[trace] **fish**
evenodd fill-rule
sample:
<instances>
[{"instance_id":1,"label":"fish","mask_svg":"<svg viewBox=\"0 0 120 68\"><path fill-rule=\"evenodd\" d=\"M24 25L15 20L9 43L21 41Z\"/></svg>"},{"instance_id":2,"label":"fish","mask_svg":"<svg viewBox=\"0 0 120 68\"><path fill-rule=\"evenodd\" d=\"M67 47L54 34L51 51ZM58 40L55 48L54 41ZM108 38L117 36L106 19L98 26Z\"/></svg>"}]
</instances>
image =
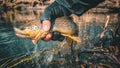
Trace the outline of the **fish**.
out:
<instances>
[{"instance_id":1,"label":"fish","mask_svg":"<svg viewBox=\"0 0 120 68\"><path fill-rule=\"evenodd\" d=\"M70 40L76 41L77 42L81 42L81 40L78 36L78 30L79 32L78 27L76 24L72 19L72 18L64 16L62 17L56 18L54 22L53 21L54 24L51 30L53 33L55 31L60 33L61 35L66 37L67 38L66 41L68 41L69 44ZM45 37L48 33L49 32L45 32L42 28L42 23L41 25L40 20L33 20L35 21L31 21L19 27L14 27L15 35L19 37L25 38L29 38L33 40L33 39L37 41L37 42L41 39ZM32 42L35 44L37 43Z\"/></svg>"}]
</instances>

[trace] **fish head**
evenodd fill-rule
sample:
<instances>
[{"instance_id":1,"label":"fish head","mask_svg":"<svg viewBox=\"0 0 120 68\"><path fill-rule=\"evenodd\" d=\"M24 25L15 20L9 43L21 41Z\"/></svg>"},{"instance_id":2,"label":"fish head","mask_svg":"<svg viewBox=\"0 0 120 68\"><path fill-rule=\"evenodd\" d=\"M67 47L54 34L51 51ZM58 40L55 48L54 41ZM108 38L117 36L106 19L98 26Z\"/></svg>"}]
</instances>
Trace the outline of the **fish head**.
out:
<instances>
[{"instance_id":1,"label":"fish head","mask_svg":"<svg viewBox=\"0 0 120 68\"><path fill-rule=\"evenodd\" d=\"M24 38L30 38L30 39L38 41L40 39L45 37L47 33L42 30L42 27L40 22L38 21L33 21L28 23L27 23L19 27L14 27L14 31L16 36Z\"/></svg>"}]
</instances>

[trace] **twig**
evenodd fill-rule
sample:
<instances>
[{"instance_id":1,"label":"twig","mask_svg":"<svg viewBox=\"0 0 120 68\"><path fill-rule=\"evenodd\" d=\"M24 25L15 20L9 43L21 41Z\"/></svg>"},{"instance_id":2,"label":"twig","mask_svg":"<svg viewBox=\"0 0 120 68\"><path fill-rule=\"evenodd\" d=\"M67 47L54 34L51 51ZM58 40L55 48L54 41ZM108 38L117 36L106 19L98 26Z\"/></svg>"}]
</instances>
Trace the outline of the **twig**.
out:
<instances>
[{"instance_id":1,"label":"twig","mask_svg":"<svg viewBox=\"0 0 120 68\"><path fill-rule=\"evenodd\" d=\"M110 20L110 16L109 15L105 18L107 18L107 20L104 27L103 31L100 35L100 39L104 37L105 32L107 31L107 27Z\"/></svg>"},{"instance_id":2,"label":"twig","mask_svg":"<svg viewBox=\"0 0 120 68\"><path fill-rule=\"evenodd\" d=\"M76 53L75 55L76 51L75 53L74 43L76 42L72 40L71 45L71 55L73 67L76 68Z\"/></svg>"},{"instance_id":3,"label":"twig","mask_svg":"<svg viewBox=\"0 0 120 68\"><path fill-rule=\"evenodd\" d=\"M79 53L109 53L109 50L107 49L100 49L98 50L86 50Z\"/></svg>"},{"instance_id":4,"label":"twig","mask_svg":"<svg viewBox=\"0 0 120 68\"><path fill-rule=\"evenodd\" d=\"M43 51L39 51L34 53L30 56L22 59L17 62L9 67L9 68L13 68L18 65L25 62L28 62L37 57L41 55L42 54L47 54L51 52L55 53L53 54L58 53L56 52L60 50L58 47L57 49L53 49L49 51L45 50Z\"/></svg>"},{"instance_id":5,"label":"twig","mask_svg":"<svg viewBox=\"0 0 120 68\"><path fill-rule=\"evenodd\" d=\"M108 50L91 50L87 52L94 53L108 53L110 51Z\"/></svg>"},{"instance_id":6,"label":"twig","mask_svg":"<svg viewBox=\"0 0 120 68\"><path fill-rule=\"evenodd\" d=\"M114 55L112 56L115 61L120 65L120 60L119 62L118 58Z\"/></svg>"},{"instance_id":7,"label":"twig","mask_svg":"<svg viewBox=\"0 0 120 68\"><path fill-rule=\"evenodd\" d=\"M1 65L0 64L0 68L4 68L7 64L8 63L12 60L10 59L8 60L4 63Z\"/></svg>"},{"instance_id":8,"label":"twig","mask_svg":"<svg viewBox=\"0 0 120 68\"><path fill-rule=\"evenodd\" d=\"M118 19L118 20L115 31L115 36L118 35L120 35L119 31L120 27L120 14L119 12Z\"/></svg>"}]
</instances>

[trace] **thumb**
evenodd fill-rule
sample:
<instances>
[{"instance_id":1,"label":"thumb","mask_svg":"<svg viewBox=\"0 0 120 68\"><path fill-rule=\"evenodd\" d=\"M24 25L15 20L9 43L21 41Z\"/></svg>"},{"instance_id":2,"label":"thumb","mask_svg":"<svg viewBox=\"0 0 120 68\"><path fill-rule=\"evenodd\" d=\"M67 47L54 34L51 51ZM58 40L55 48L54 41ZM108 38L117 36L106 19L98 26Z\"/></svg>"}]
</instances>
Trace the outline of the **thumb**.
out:
<instances>
[{"instance_id":1,"label":"thumb","mask_svg":"<svg viewBox=\"0 0 120 68\"><path fill-rule=\"evenodd\" d=\"M51 26L51 22L48 20L44 20L42 23L42 27L44 31L48 32L49 31Z\"/></svg>"}]
</instances>

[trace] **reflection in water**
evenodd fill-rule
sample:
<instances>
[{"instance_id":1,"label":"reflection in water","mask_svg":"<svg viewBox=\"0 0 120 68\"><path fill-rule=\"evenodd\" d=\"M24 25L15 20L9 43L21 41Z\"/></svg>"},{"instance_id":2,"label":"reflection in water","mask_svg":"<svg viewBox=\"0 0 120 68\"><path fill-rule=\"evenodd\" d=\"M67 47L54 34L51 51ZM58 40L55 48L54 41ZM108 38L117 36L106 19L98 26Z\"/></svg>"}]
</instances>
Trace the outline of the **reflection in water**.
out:
<instances>
[{"instance_id":1,"label":"reflection in water","mask_svg":"<svg viewBox=\"0 0 120 68\"><path fill-rule=\"evenodd\" d=\"M32 10L28 10L20 11L16 10L12 10L7 12L2 13L1 18L1 19L5 21L6 19L10 21L12 24L13 22L16 23L14 22L20 23L27 22L32 20L39 19L40 13L41 15L41 10L36 11Z\"/></svg>"},{"instance_id":2,"label":"reflection in water","mask_svg":"<svg viewBox=\"0 0 120 68\"><path fill-rule=\"evenodd\" d=\"M11 10L13 11L8 11L1 14L0 17L0 68L12 67L19 68L33 68L31 67L38 68L46 68L51 67L49 68L58 67L63 67L67 68L72 67L72 60L70 48L65 42L66 41L60 42L57 41L53 42L54 41L45 42L41 40L39 41L38 45L33 45L30 39L26 39L20 38L14 35L13 26L20 26L15 23L20 23L18 24L23 25L27 22L34 20L39 20L39 18L41 14L41 10L36 10L38 11L32 10L21 11L15 10ZM99 35L103 32L104 23L95 22L95 21L91 23L86 22L82 23L81 19L78 24L79 28L79 35L82 39L82 43L79 43L75 46L77 55L76 58L76 63L77 67L81 67L85 66L85 65L82 64L86 64L86 68L88 66L94 67L93 66L93 65L100 66L100 64L95 60L102 59L98 61L105 65L104 63L108 64L108 61L113 61L115 60L107 59L107 61L105 55L102 55L105 53L101 53L101 51L107 53L109 52L101 47L103 44L106 50L111 44L113 38L111 29L115 28L114 27L110 25L114 23L109 23L108 28L109 26L107 33L106 31L105 36L103 39L99 39ZM92 54L88 52L92 52L92 50L98 52L100 51L100 53ZM97 47L93 46L95 45L99 47ZM102 41L102 45L101 43ZM109 66L111 66L110 64Z\"/></svg>"},{"instance_id":3,"label":"reflection in water","mask_svg":"<svg viewBox=\"0 0 120 68\"><path fill-rule=\"evenodd\" d=\"M34 61L36 64L36 68L40 68L40 65L38 61L39 59L37 56ZM38 45L36 44L34 48L33 53L36 53L38 49Z\"/></svg>"}]
</instances>

